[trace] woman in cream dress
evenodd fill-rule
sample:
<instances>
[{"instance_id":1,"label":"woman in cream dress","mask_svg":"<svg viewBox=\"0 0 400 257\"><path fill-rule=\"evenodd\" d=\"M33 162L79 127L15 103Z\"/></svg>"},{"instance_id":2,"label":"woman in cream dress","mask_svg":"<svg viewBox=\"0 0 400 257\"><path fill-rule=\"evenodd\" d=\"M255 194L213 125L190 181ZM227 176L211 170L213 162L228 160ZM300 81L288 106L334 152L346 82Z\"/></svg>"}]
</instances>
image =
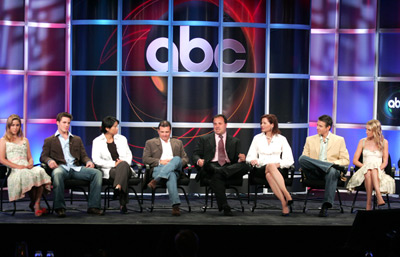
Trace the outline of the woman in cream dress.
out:
<instances>
[{"instance_id":1,"label":"woman in cream dress","mask_svg":"<svg viewBox=\"0 0 400 257\"><path fill-rule=\"evenodd\" d=\"M395 182L393 178L385 173L384 169L388 164L388 141L383 137L380 122L377 120L370 120L366 126L366 131L367 137L360 140L353 159L353 164L359 168L352 176L347 185L347 189L352 191L355 187L360 186L364 181L365 189L366 187L367 199L366 210L372 210L372 192L375 191L378 206L386 205L382 197L382 193L389 194L395 193ZM363 159L363 164L359 160L362 153Z\"/></svg>"},{"instance_id":2,"label":"woman in cream dress","mask_svg":"<svg viewBox=\"0 0 400 257\"><path fill-rule=\"evenodd\" d=\"M35 212L35 216L40 216L48 212L47 209L40 207L40 201L41 197L44 192L48 193L51 189L51 179L44 169L36 166L34 167L28 139L24 137L21 128L21 118L17 115L13 114L7 119L5 136L0 139L0 162L12 169L7 181L8 187L9 200L14 201L23 198L27 192L31 198L30 209Z\"/></svg>"}]
</instances>

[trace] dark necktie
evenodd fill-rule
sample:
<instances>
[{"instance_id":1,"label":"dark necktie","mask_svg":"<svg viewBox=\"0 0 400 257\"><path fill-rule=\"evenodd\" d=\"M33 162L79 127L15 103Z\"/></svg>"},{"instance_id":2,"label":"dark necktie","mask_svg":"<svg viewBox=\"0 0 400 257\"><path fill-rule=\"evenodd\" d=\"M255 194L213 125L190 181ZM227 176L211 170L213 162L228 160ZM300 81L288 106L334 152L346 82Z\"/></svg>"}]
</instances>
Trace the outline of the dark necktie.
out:
<instances>
[{"instance_id":1,"label":"dark necktie","mask_svg":"<svg viewBox=\"0 0 400 257\"><path fill-rule=\"evenodd\" d=\"M218 162L220 166L223 166L226 162L225 148L224 147L223 136L219 136L220 138L218 145Z\"/></svg>"}]
</instances>

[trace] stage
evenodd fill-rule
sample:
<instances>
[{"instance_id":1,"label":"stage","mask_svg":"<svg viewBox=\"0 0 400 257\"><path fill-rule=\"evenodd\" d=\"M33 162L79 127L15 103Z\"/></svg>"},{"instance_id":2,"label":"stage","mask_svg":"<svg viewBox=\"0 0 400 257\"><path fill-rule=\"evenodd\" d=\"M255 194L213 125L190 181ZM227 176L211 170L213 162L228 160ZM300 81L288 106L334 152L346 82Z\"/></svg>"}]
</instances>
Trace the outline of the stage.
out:
<instances>
[{"instance_id":1,"label":"stage","mask_svg":"<svg viewBox=\"0 0 400 257\"><path fill-rule=\"evenodd\" d=\"M86 202L75 201L72 205L68 202L67 218L59 218L52 214L37 218L28 209L28 202L18 202L16 216L11 216L9 212L2 212L0 221L3 234L8 237L2 241L2 256L12 256L17 242L27 241L31 256L37 250L54 250L57 256L177 256L174 244L174 237L181 229L190 229L198 235L200 244L200 256L251 256L258 253L263 256L355 256L356 250L347 248L346 244L350 238L357 213L349 213L353 196L344 191L341 196L345 213L341 213L336 204L329 212L329 216L325 218L318 217L320 201L309 201L307 213L302 212L305 194L293 195L294 202L293 211L288 218L280 215L279 204L274 195L263 195L259 200L258 208L252 213L250 209L253 203L248 204L246 195L243 196L244 213L240 210L238 201L231 199L230 204L235 208L233 217L226 217L215 209L208 209L203 213L204 195L194 194L190 195L191 210L189 214L186 204L182 201L180 217L172 217L167 196L161 194L157 196L154 212L149 212L149 196L145 196L143 212L139 212L137 201L131 198L128 215L121 215L118 210L118 201L112 201L104 216L93 216L86 214ZM400 204L396 195L391 198L391 210L386 206L370 213L388 215L398 214ZM360 195L357 205L363 210L365 202L365 195ZM5 204L4 209L12 209L12 204ZM108 255L95 255L99 250ZM322 192L316 192L315 197L320 197Z\"/></svg>"}]
</instances>

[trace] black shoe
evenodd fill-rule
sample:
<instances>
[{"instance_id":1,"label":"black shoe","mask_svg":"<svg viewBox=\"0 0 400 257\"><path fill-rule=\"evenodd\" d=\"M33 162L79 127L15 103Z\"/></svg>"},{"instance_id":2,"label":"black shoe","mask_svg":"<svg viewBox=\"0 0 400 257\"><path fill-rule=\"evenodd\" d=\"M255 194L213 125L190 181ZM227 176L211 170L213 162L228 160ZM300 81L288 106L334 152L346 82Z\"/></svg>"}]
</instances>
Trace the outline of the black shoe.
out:
<instances>
[{"instance_id":1,"label":"black shoe","mask_svg":"<svg viewBox=\"0 0 400 257\"><path fill-rule=\"evenodd\" d=\"M126 205L124 205L120 207L120 213L123 214L127 214L128 213L128 209L127 209Z\"/></svg>"},{"instance_id":2,"label":"black shoe","mask_svg":"<svg viewBox=\"0 0 400 257\"><path fill-rule=\"evenodd\" d=\"M118 198L120 195L120 189L116 188L114 188L113 197L112 199L114 200L118 199Z\"/></svg>"},{"instance_id":3,"label":"black shoe","mask_svg":"<svg viewBox=\"0 0 400 257\"><path fill-rule=\"evenodd\" d=\"M224 216L233 216L233 214L231 210L231 207L228 205L226 205L223 209Z\"/></svg>"},{"instance_id":4,"label":"black shoe","mask_svg":"<svg viewBox=\"0 0 400 257\"><path fill-rule=\"evenodd\" d=\"M60 218L62 218L66 217L65 209L61 208L57 209L55 209L55 211L56 215Z\"/></svg>"},{"instance_id":5,"label":"black shoe","mask_svg":"<svg viewBox=\"0 0 400 257\"><path fill-rule=\"evenodd\" d=\"M103 210L96 208L88 208L87 212L88 214L92 214L100 216L104 215L104 214Z\"/></svg>"},{"instance_id":6,"label":"black shoe","mask_svg":"<svg viewBox=\"0 0 400 257\"><path fill-rule=\"evenodd\" d=\"M281 213L282 216L287 217L289 216L289 213Z\"/></svg>"},{"instance_id":7,"label":"black shoe","mask_svg":"<svg viewBox=\"0 0 400 257\"><path fill-rule=\"evenodd\" d=\"M321 217L327 217L328 215L328 208L331 208L332 207L331 204L327 203L324 203L322 206L318 216Z\"/></svg>"}]
</instances>

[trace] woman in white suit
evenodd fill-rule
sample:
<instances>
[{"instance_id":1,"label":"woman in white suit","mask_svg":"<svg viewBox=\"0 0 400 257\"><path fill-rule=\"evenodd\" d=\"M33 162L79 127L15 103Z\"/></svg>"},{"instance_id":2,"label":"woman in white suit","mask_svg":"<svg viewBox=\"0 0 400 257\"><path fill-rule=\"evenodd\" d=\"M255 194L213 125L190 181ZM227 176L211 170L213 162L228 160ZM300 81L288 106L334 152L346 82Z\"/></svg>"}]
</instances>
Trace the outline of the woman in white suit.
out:
<instances>
[{"instance_id":1,"label":"woman in white suit","mask_svg":"<svg viewBox=\"0 0 400 257\"><path fill-rule=\"evenodd\" d=\"M109 179L109 178L113 179L114 193L114 197L119 197L120 205L120 212L123 214L127 213L127 209L126 204L129 202L128 181L132 174L130 166L132 159L132 154L129 148L126 138L118 133L118 128L119 122L115 117L107 116L102 120L101 130L102 134L93 140L92 149L92 159L93 161L103 173L103 178Z\"/></svg>"}]
</instances>

